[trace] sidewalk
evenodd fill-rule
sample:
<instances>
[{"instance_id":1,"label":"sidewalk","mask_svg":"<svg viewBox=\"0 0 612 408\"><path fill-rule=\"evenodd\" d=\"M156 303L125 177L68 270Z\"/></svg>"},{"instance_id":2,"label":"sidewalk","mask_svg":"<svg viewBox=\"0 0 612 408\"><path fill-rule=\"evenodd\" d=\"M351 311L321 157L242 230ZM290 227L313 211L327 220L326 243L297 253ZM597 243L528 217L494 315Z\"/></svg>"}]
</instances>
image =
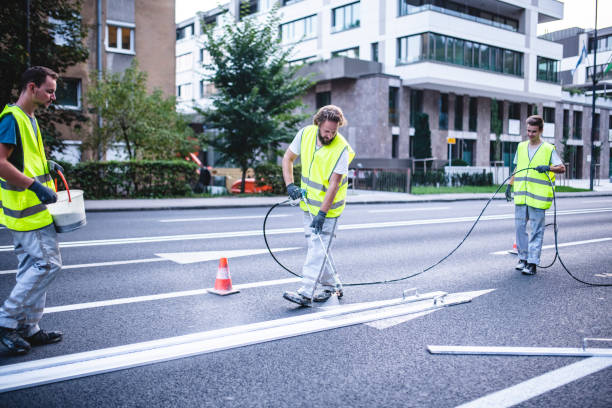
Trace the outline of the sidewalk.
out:
<instances>
[{"instance_id":1,"label":"sidewalk","mask_svg":"<svg viewBox=\"0 0 612 408\"><path fill-rule=\"evenodd\" d=\"M270 207L275 204L283 201L288 198L283 195L258 197L254 196L242 197L229 196L208 198L180 198L158 199L125 199L103 200L85 200L86 212L125 211L198 209L258 207ZM439 202L481 200L488 200L493 193L459 194L439 194L417 195L402 193L385 192L362 190L348 190L347 203L352 204L416 203L421 202ZM612 196L612 184L608 179L603 179L594 184L594 191L574 193L557 193L557 197L585 197ZM577 188L589 188L589 179L585 180L569 180L569 186ZM504 199L504 188L494 198L500 200Z\"/></svg>"}]
</instances>

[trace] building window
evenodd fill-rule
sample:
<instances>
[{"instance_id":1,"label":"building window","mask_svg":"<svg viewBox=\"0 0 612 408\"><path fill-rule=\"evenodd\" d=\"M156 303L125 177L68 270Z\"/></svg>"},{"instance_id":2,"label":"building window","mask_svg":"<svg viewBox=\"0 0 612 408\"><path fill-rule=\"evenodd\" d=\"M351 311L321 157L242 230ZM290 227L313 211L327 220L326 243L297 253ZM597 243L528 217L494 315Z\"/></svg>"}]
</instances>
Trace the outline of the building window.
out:
<instances>
[{"instance_id":1,"label":"building window","mask_svg":"<svg viewBox=\"0 0 612 408\"><path fill-rule=\"evenodd\" d=\"M597 52L611 51L612 49L612 35L607 35L609 36L604 36L598 37L597 44ZM593 37L589 38L588 43L589 53L593 52L594 50L594 38Z\"/></svg>"},{"instance_id":2,"label":"building window","mask_svg":"<svg viewBox=\"0 0 612 408\"><path fill-rule=\"evenodd\" d=\"M457 130L463 130L463 96L459 95L455 95L454 112L454 129Z\"/></svg>"},{"instance_id":3,"label":"building window","mask_svg":"<svg viewBox=\"0 0 612 408\"><path fill-rule=\"evenodd\" d=\"M259 11L258 4L258 0L242 0L240 3L240 17L241 21L244 17L257 13Z\"/></svg>"},{"instance_id":4,"label":"building window","mask_svg":"<svg viewBox=\"0 0 612 408\"><path fill-rule=\"evenodd\" d=\"M106 51L133 54L134 52L134 31L135 25L128 23L108 22L107 20L106 33Z\"/></svg>"},{"instance_id":5,"label":"building window","mask_svg":"<svg viewBox=\"0 0 612 408\"><path fill-rule=\"evenodd\" d=\"M516 19L504 16L466 5L468 2L461 3L444 0L398 0L399 4L398 9L400 17L425 11L433 11L484 24L511 31L518 32L518 20Z\"/></svg>"},{"instance_id":6,"label":"building window","mask_svg":"<svg viewBox=\"0 0 612 408\"><path fill-rule=\"evenodd\" d=\"M194 25L193 23L186 26L178 28L176 31L176 40L188 39L192 37L194 33Z\"/></svg>"},{"instance_id":7,"label":"building window","mask_svg":"<svg viewBox=\"0 0 612 408\"><path fill-rule=\"evenodd\" d=\"M469 111L468 130L471 132L477 132L477 126L478 106L478 102L477 98L473 98L471 97L469 101Z\"/></svg>"},{"instance_id":8,"label":"building window","mask_svg":"<svg viewBox=\"0 0 612 408\"><path fill-rule=\"evenodd\" d=\"M355 47L353 48L345 49L332 52L332 58L341 56L350 58L354 58L358 59L359 57L359 47Z\"/></svg>"},{"instance_id":9,"label":"building window","mask_svg":"<svg viewBox=\"0 0 612 408\"><path fill-rule=\"evenodd\" d=\"M565 109L564 108L563 115L563 139L568 139L569 137L569 110Z\"/></svg>"},{"instance_id":10,"label":"building window","mask_svg":"<svg viewBox=\"0 0 612 408\"><path fill-rule=\"evenodd\" d=\"M559 61L551 59L538 56L537 59L537 80L555 83L559 83L558 73Z\"/></svg>"},{"instance_id":11,"label":"building window","mask_svg":"<svg viewBox=\"0 0 612 408\"><path fill-rule=\"evenodd\" d=\"M389 117L389 125L394 126L399 126L399 87L389 87L389 99L388 103Z\"/></svg>"},{"instance_id":12,"label":"building window","mask_svg":"<svg viewBox=\"0 0 612 408\"><path fill-rule=\"evenodd\" d=\"M423 90L410 90L410 126L414 128L416 121L416 114L423 112Z\"/></svg>"},{"instance_id":13,"label":"building window","mask_svg":"<svg viewBox=\"0 0 612 408\"><path fill-rule=\"evenodd\" d=\"M520 120L520 112L521 104L519 103L510 103L509 108L509 119L516 120Z\"/></svg>"},{"instance_id":14,"label":"building window","mask_svg":"<svg viewBox=\"0 0 612 408\"><path fill-rule=\"evenodd\" d=\"M285 6L300 2L300 1L304 1L302 0L282 0L282 6Z\"/></svg>"},{"instance_id":15,"label":"building window","mask_svg":"<svg viewBox=\"0 0 612 408\"><path fill-rule=\"evenodd\" d=\"M361 26L360 25L359 11L360 3L356 2L332 9L332 32L337 32Z\"/></svg>"},{"instance_id":16,"label":"building window","mask_svg":"<svg viewBox=\"0 0 612 408\"><path fill-rule=\"evenodd\" d=\"M410 36L398 38L398 50L397 61L398 65L427 60L433 60L458 65L523 77L523 53L491 46L435 33L423 33Z\"/></svg>"},{"instance_id":17,"label":"building window","mask_svg":"<svg viewBox=\"0 0 612 408\"><path fill-rule=\"evenodd\" d=\"M379 46L378 42L376 42L371 44L371 49L372 61L379 62Z\"/></svg>"},{"instance_id":18,"label":"building window","mask_svg":"<svg viewBox=\"0 0 612 408\"><path fill-rule=\"evenodd\" d=\"M56 99L55 103L58 108L67 109L81 109L81 79L75 78L62 78L57 82Z\"/></svg>"},{"instance_id":19,"label":"building window","mask_svg":"<svg viewBox=\"0 0 612 408\"><path fill-rule=\"evenodd\" d=\"M543 121L546 123L555 123L555 108L547 107L543 107Z\"/></svg>"},{"instance_id":20,"label":"building window","mask_svg":"<svg viewBox=\"0 0 612 408\"><path fill-rule=\"evenodd\" d=\"M444 130L448 130L448 94L440 94L439 103L439 129Z\"/></svg>"},{"instance_id":21,"label":"building window","mask_svg":"<svg viewBox=\"0 0 612 408\"><path fill-rule=\"evenodd\" d=\"M311 56L307 57L295 60L289 61L288 64L290 66L300 65L315 61L316 60L316 56Z\"/></svg>"},{"instance_id":22,"label":"building window","mask_svg":"<svg viewBox=\"0 0 612 408\"><path fill-rule=\"evenodd\" d=\"M187 53L182 55L181 55L176 58L176 70L177 72L181 72L189 70L193 68L192 53Z\"/></svg>"},{"instance_id":23,"label":"building window","mask_svg":"<svg viewBox=\"0 0 612 408\"><path fill-rule=\"evenodd\" d=\"M392 137L392 150L391 154L392 158L396 158L398 157L399 145L399 135L395 134L393 134Z\"/></svg>"},{"instance_id":24,"label":"building window","mask_svg":"<svg viewBox=\"0 0 612 408\"><path fill-rule=\"evenodd\" d=\"M597 80L599 81L604 80L608 80L612 79L612 69L606 70L612 61L597 66ZM587 81L592 81L593 73L593 67L591 66L587 66L586 74L587 76Z\"/></svg>"},{"instance_id":25,"label":"building window","mask_svg":"<svg viewBox=\"0 0 612 408\"><path fill-rule=\"evenodd\" d=\"M316 15L312 15L304 18L286 23L280 26L281 39L283 44L293 43L308 39L316 38Z\"/></svg>"},{"instance_id":26,"label":"building window","mask_svg":"<svg viewBox=\"0 0 612 408\"><path fill-rule=\"evenodd\" d=\"M330 105L331 103L331 93L330 91L326 91L324 92L320 92L316 93L316 108L318 109L324 106Z\"/></svg>"},{"instance_id":27,"label":"building window","mask_svg":"<svg viewBox=\"0 0 612 408\"><path fill-rule=\"evenodd\" d=\"M574 111L573 114L573 133L572 137L575 139L582 139L582 112L580 111Z\"/></svg>"},{"instance_id":28,"label":"building window","mask_svg":"<svg viewBox=\"0 0 612 408\"><path fill-rule=\"evenodd\" d=\"M185 83L187 84L182 84L177 87L177 95L178 99L183 100L188 100L192 99L192 90L191 83Z\"/></svg>"}]
</instances>

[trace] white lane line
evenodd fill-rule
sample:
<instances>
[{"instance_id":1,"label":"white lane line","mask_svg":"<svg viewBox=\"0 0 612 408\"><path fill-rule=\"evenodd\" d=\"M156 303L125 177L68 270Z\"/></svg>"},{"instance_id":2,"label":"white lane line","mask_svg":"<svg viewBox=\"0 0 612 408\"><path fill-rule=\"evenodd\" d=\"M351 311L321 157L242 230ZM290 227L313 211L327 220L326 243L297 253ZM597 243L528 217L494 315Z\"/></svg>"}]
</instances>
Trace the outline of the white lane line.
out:
<instances>
[{"instance_id":1,"label":"white lane line","mask_svg":"<svg viewBox=\"0 0 612 408\"><path fill-rule=\"evenodd\" d=\"M45 308L44 313L50 313L70 311L87 309L142 302L175 298L182 297L200 295L206 294L208 290L214 288L206 288L193 290L172 292L153 295L140 296L127 298L121 298L102 301L98 301ZM250 283L233 285L233 289L244 289L269 286L300 282L299 277L275 280L254 282Z\"/></svg>"},{"instance_id":2,"label":"white lane line","mask_svg":"<svg viewBox=\"0 0 612 408\"><path fill-rule=\"evenodd\" d=\"M462 293L448 295L444 303L435 304L431 299L437 295L433 293L405 299L395 299L340 306L321 312L315 312L293 317L239 326L148 342L21 363L0 367L0 392L4 392L134 367L241 347L364 323L371 321L450 306L470 302L473 298ZM403 303L403 308L388 308Z\"/></svg>"},{"instance_id":3,"label":"white lane line","mask_svg":"<svg viewBox=\"0 0 612 408\"><path fill-rule=\"evenodd\" d=\"M260 215L255 215L251 216L236 216L214 217L200 217L188 218L166 219L159 220L157 221L165 223L178 222L206 221L229 220L255 219L262 219L266 216ZM278 215L269 215L269 218L274 218L289 217L289 214L282 214Z\"/></svg>"},{"instance_id":4,"label":"white lane line","mask_svg":"<svg viewBox=\"0 0 612 408\"><path fill-rule=\"evenodd\" d=\"M558 244L558 247L567 247L572 246L589 244L603 242L612 240L612 237L607 237L605 238L596 239L588 240L578 241L563 243ZM508 254L508 250L498 251L490 253L496 255L504 255ZM542 246L542 249L551 249L555 248L555 244L548 245Z\"/></svg>"},{"instance_id":5,"label":"white lane line","mask_svg":"<svg viewBox=\"0 0 612 408\"><path fill-rule=\"evenodd\" d=\"M513 346L452 346L428 345L427 349L432 354L474 355L493 355L516 356L543 356L566 357L612 357L612 348L595 348L589 347L585 348L553 347L535 347ZM604 341L610 339L600 339Z\"/></svg>"},{"instance_id":6,"label":"white lane line","mask_svg":"<svg viewBox=\"0 0 612 408\"><path fill-rule=\"evenodd\" d=\"M508 388L485 396L470 402L458 406L457 408L477 408L494 407L499 408L510 407L518 404L579 379L604 369L612 365L612 358L608 357L592 357L583 360L520 383L514 386Z\"/></svg>"},{"instance_id":7,"label":"white lane line","mask_svg":"<svg viewBox=\"0 0 612 408\"><path fill-rule=\"evenodd\" d=\"M422 207L420 208L408 208L390 209L372 210L368 210L369 213L385 213L404 212L425 211L430 211L445 210L451 208L449 207Z\"/></svg>"},{"instance_id":8,"label":"white lane line","mask_svg":"<svg viewBox=\"0 0 612 408\"><path fill-rule=\"evenodd\" d=\"M172 261L180 264L184 264L208 261L213 260L217 260L222 257L231 258L264 254L268 253L268 249L250 249L246 250L232 250L210 251L172 253L163 253L155 254L159 258L153 258L130 260L102 262L85 264L63 265L62 270L122 265L166 261ZM301 247L291 247L289 248L271 248L274 253L299 249ZM11 270L4 270L0 271L0 275L17 273L16 269Z\"/></svg>"},{"instance_id":9,"label":"white lane line","mask_svg":"<svg viewBox=\"0 0 612 408\"><path fill-rule=\"evenodd\" d=\"M93 246L136 244L177 241L196 240L232 238L243 237L262 236L261 228L256 230L211 233L176 235L149 237L140 237L116 239L62 242L60 242L60 248L67 248ZM475 221L477 217L459 217L455 218L428 219L404 221L382 222L341 225L337 229L344 230L368 229L398 227L466 222L471 222ZM612 208L603 208L599 209L592 209L557 211L557 215L584 214L608 212L612 212ZM266 235L274 235L298 233L303 233L303 228L297 228L270 229L266 231ZM502 214L481 217L481 221L494 220L514 219L514 214ZM13 251L13 245L8 246L0 246L0 252Z\"/></svg>"}]
</instances>

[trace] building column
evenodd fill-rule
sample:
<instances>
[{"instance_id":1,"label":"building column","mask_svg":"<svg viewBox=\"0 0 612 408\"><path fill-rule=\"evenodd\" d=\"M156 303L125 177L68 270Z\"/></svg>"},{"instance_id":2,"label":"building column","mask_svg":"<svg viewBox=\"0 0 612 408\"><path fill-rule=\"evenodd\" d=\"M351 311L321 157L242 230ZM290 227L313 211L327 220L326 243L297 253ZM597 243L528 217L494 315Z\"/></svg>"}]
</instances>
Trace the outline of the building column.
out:
<instances>
[{"instance_id":1,"label":"building column","mask_svg":"<svg viewBox=\"0 0 612 408\"><path fill-rule=\"evenodd\" d=\"M439 108L440 92L433 90L423 90L423 111L429 116L429 125L431 133L431 144L432 156L440 160L444 160L447 156L446 145L446 141L444 137L442 137L439 128Z\"/></svg>"},{"instance_id":2,"label":"building column","mask_svg":"<svg viewBox=\"0 0 612 408\"><path fill-rule=\"evenodd\" d=\"M527 115L527 103L521 103L520 106L520 134L523 141L528 139L527 138L526 121L528 116Z\"/></svg>"},{"instance_id":3,"label":"building column","mask_svg":"<svg viewBox=\"0 0 612 408\"><path fill-rule=\"evenodd\" d=\"M399 102L399 124L400 128L399 145L398 158L409 158L410 156L409 148L410 144L410 88L400 85L398 98Z\"/></svg>"},{"instance_id":4,"label":"building column","mask_svg":"<svg viewBox=\"0 0 612 408\"><path fill-rule=\"evenodd\" d=\"M478 97L477 122L476 156L475 165L478 166L483 166L487 167L490 166L490 138L491 130L490 132L491 122L491 99L489 98Z\"/></svg>"},{"instance_id":5,"label":"building column","mask_svg":"<svg viewBox=\"0 0 612 408\"><path fill-rule=\"evenodd\" d=\"M592 115L593 113L590 107L583 107L582 120L582 129L583 151L582 173L583 179L590 179L590 169L591 161L588 160L589 156L591 156L591 160L593 160L591 149L591 143Z\"/></svg>"},{"instance_id":6,"label":"building column","mask_svg":"<svg viewBox=\"0 0 612 408\"><path fill-rule=\"evenodd\" d=\"M455 129L454 123L455 121L455 99L462 97L451 93L449 93L448 96L448 130L450 131L454 131Z\"/></svg>"},{"instance_id":7,"label":"building column","mask_svg":"<svg viewBox=\"0 0 612 408\"><path fill-rule=\"evenodd\" d=\"M564 111L563 107L563 103L556 102L555 107L555 124L554 143L558 153L561 158L563 157L564 149L562 142L563 138L563 113Z\"/></svg>"},{"instance_id":8,"label":"building column","mask_svg":"<svg viewBox=\"0 0 612 408\"><path fill-rule=\"evenodd\" d=\"M600 178L605 179L609 178L610 151L609 132L609 119L610 111L608 110L600 109L600 138L601 142L600 165Z\"/></svg>"},{"instance_id":9,"label":"building column","mask_svg":"<svg viewBox=\"0 0 612 408\"><path fill-rule=\"evenodd\" d=\"M468 133L469 129L469 103L470 99L469 95L464 95L463 98L463 131Z\"/></svg>"},{"instance_id":10,"label":"building column","mask_svg":"<svg viewBox=\"0 0 612 408\"><path fill-rule=\"evenodd\" d=\"M504 100L505 101L501 101L502 115L502 134L508 135L509 133L509 105L510 103L508 101Z\"/></svg>"}]
</instances>

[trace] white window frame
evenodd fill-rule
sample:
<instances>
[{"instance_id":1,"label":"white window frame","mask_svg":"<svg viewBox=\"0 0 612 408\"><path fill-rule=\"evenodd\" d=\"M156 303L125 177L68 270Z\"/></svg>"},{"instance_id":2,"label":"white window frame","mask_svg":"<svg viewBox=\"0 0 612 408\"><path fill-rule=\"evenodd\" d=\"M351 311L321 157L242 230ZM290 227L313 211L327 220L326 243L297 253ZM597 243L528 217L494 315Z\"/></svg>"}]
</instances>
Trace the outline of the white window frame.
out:
<instances>
[{"instance_id":1,"label":"white window frame","mask_svg":"<svg viewBox=\"0 0 612 408\"><path fill-rule=\"evenodd\" d=\"M113 20L106 20L105 33L105 47L107 52L120 53L120 54L135 55L135 24L126 22L122 22ZM111 48L109 45L109 26L117 27L117 48ZM130 46L129 50L123 49L122 46L122 29L130 29Z\"/></svg>"},{"instance_id":2,"label":"white window frame","mask_svg":"<svg viewBox=\"0 0 612 408\"><path fill-rule=\"evenodd\" d=\"M81 110L82 108L82 79L80 78L74 78L70 77L64 79L72 79L77 80L77 105L62 105L58 104L54 105L59 109L68 110Z\"/></svg>"}]
</instances>

